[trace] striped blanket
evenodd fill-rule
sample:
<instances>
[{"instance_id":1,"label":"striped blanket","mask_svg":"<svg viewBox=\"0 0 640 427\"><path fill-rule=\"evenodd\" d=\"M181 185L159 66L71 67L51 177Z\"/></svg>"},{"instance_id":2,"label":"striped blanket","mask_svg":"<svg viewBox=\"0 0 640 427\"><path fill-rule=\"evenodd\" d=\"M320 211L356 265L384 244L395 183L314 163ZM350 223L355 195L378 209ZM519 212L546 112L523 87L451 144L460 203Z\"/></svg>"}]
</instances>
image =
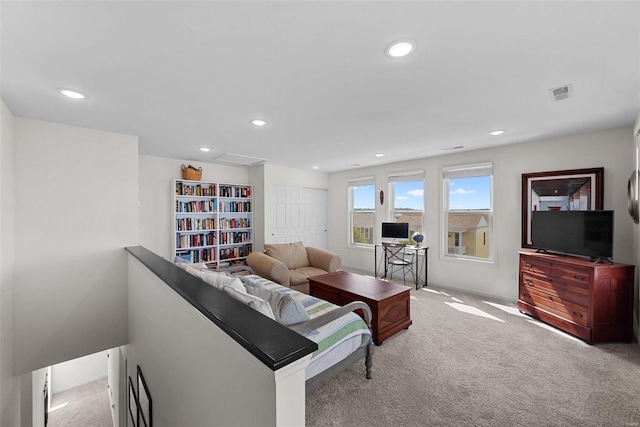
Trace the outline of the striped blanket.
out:
<instances>
[{"instance_id":1,"label":"striped blanket","mask_svg":"<svg viewBox=\"0 0 640 427\"><path fill-rule=\"evenodd\" d=\"M327 324L306 334L307 338L318 344L318 349L313 353L311 361L307 371L307 379L313 376L343 359L360 347L367 344L371 338L371 334L365 323L357 314L350 312ZM263 286L269 289L284 293L291 293L294 297L302 302L311 320L337 308L338 306L315 297L288 288L256 275L247 275L239 277L243 283Z\"/></svg>"}]
</instances>

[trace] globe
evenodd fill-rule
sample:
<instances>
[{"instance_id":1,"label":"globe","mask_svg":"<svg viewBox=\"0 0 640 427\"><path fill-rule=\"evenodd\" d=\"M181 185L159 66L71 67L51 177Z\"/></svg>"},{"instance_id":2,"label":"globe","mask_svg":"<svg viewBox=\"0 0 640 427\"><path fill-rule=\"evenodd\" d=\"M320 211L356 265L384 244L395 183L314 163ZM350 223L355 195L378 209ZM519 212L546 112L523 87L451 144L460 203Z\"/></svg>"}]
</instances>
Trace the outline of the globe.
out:
<instances>
[{"instance_id":1,"label":"globe","mask_svg":"<svg viewBox=\"0 0 640 427\"><path fill-rule=\"evenodd\" d=\"M420 233L417 232L412 235L412 240L414 240L418 246L419 246L424 239L424 236Z\"/></svg>"}]
</instances>

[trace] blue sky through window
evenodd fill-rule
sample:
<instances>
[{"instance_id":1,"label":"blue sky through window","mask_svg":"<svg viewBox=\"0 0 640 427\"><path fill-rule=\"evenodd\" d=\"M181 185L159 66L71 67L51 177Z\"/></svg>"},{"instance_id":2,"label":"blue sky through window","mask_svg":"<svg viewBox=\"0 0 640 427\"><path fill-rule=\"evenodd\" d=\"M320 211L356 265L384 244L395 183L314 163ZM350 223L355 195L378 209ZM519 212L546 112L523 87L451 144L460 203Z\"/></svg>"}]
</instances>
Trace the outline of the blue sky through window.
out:
<instances>
[{"instance_id":1,"label":"blue sky through window","mask_svg":"<svg viewBox=\"0 0 640 427\"><path fill-rule=\"evenodd\" d=\"M359 186L353 187L353 197L354 209L375 209L375 185L366 185L364 186Z\"/></svg>"},{"instance_id":2,"label":"blue sky through window","mask_svg":"<svg viewBox=\"0 0 640 427\"><path fill-rule=\"evenodd\" d=\"M424 185L422 181L408 181L406 182L397 182L393 183L395 196L394 209L412 209L421 211L424 209L423 190Z\"/></svg>"},{"instance_id":3,"label":"blue sky through window","mask_svg":"<svg viewBox=\"0 0 640 427\"><path fill-rule=\"evenodd\" d=\"M491 176L476 176L478 177L458 178L453 178L449 179L449 209L458 210L478 210L491 208Z\"/></svg>"}]
</instances>

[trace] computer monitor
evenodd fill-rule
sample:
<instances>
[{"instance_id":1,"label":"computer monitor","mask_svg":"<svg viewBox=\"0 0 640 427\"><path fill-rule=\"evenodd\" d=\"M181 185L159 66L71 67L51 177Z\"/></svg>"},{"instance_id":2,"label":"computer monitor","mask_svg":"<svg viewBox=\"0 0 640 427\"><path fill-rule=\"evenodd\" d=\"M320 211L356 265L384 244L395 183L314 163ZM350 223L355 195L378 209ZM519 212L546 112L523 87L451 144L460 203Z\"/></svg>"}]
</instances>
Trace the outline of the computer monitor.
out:
<instances>
[{"instance_id":1,"label":"computer monitor","mask_svg":"<svg viewBox=\"0 0 640 427\"><path fill-rule=\"evenodd\" d=\"M381 236L383 241L394 241L407 240L409 237L409 223L403 222L394 223L388 222L383 222L382 225Z\"/></svg>"}]
</instances>

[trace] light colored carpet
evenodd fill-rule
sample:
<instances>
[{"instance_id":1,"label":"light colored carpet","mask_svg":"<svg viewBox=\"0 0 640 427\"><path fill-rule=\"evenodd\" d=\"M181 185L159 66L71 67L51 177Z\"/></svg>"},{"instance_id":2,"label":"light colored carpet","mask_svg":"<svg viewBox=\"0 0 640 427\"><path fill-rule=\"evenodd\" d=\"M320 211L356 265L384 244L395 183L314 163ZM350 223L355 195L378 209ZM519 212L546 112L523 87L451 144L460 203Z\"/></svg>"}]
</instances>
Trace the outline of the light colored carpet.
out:
<instances>
[{"instance_id":1,"label":"light colored carpet","mask_svg":"<svg viewBox=\"0 0 640 427\"><path fill-rule=\"evenodd\" d=\"M640 348L637 342L589 345L519 313L515 304L454 291L430 287L420 290L412 290L411 311L413 325L375 348L372 380L365 380L364 362L358 362L306 398L306 420L308 426L592 426L640 426Z\"/></svg>"},{"instance_id":2,"label":"light colored carpet","mask_svg":"<svg viewBox=\"0 0 640 427\"><path fill-rule=\"evenodd\" d=\"M111 414L107 383L107 377L55 394L51 398L51 409L49 413L48 427L85 427L89 426L112 427L113 423Z\"/></svg>"}]
</instances>

